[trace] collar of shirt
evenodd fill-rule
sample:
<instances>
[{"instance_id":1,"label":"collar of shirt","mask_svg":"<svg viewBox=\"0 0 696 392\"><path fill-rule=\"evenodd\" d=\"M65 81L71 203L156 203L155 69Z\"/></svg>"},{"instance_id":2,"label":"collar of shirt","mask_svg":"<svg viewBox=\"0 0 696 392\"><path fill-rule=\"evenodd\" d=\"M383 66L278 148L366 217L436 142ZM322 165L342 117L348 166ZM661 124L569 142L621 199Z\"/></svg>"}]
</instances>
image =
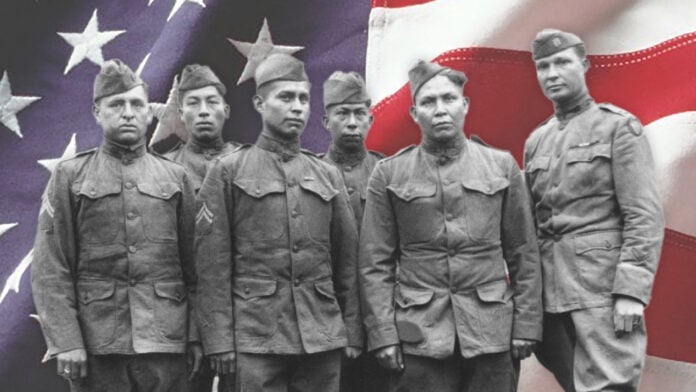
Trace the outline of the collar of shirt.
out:
<instances>
[{"instance_id":1,"label":"collar of shirt","mask_svg":"<svg viewBox=\"0 0 696 392\"><path fill-rule=\"evenodd\" d=\"M585 111L589 108L594 101L591 96L585 95L580 95L567 103L556 105L554 105L555 115L560 122L566 122Z\"/></svg>"},{"instance_id":2,"label":"collar of shirt","mask_svg":"<svg viewBox=\"0 0 696 392\"><path fill-rule=\"evenodd\" d=\"M281 155L282 159L285 161L292 159L300 153L299 138L295 138L290 141L284 141L274 138L263 133L262 132L256 143L256 146L262 149Z\"/></svg>"},{"instance_id":3,"label":"collar of shirt","mask_svg":"<svg viewBox=\"0 0 696 392\"><path fill-rule=\"evenodd\" d=\"M437 158L439 164L443 165L458 158L462 153L466 147L466 139L463 133L449 141L445 143L434 142L424 138L422 143L422 147L425 152Z\"/></svg>"},{"instance_id":4,"label":"collar of shirt","mask_svg":"<svg viewBox=\"0 0 696 392\"><path fill-rule=\"evenodd\" d=\"M144 141L138 144L128 146L116 143L112 141L105 140L100 149L108 155L118 159L127 164L135 159L143 156L146 151L146 147Z\"/></svg>"},{"instance_id":5,"label":"collar of shirt","mask_svg":"<svg viewBox=\"0 0 696 392\"><path fill-rule=\"evenodd\" d=\"M204 145L197 142L192 138L185 144L185 148L192 152L197 154L210 155L216 155L220 154L223 149L225 144L223 140L219 139L210 145Z\"/></svg>"},{"instance_id":6,"label":"collar of shirt","mask_svg":"<svg viewBox=\"0 0 696 392\"><path fill-rule=\"evenodd\" d=\"M338 164L345 164L350 166L354 166L360 163L365 159L367 152L364 146L359 150L354 152L350 152L342 151L339 148L332 144L328 152L328 155L331 160Z\"/></svg>"}]
</instances>

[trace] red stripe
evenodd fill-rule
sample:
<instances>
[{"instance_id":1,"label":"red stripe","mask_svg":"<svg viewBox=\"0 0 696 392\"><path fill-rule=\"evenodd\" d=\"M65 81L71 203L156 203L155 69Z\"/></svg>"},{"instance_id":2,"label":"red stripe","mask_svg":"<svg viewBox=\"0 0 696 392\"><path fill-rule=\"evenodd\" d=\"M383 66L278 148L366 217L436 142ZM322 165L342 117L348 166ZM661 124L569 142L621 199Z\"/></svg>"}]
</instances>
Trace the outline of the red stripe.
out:
<instances>
[{"instance_id":1,"label":"red stripe","mask_svg":"<svg viewBox=\"0 0 696 392\"><path fill-rule=\"evenodd\" d=\"M663 245L661 261L655 281L652 300L646 311L648 334L648 354L655 356L675 360L696 363L696 315L696 285L694 281L696 274L696 238L667 229L665 233L665 240Z\"/></svg>"},{"instance_id":2,"label":"red stripe","mask_svg":"<svg viewBox=\"0 0 696 392\"><path fill-rule=\"evenodd\" d=\"M438 56L435 60L440 63L466 72L470 80L465 87L465 94L471 98L471 108L466 119L465 132L479 135L490 144L509 150L520 160L525 139L534 128L552 114L552 105L542 94L537 83L533 62L528 52L482 48L467 48L454 50ZM587 77L591 93L598 102L611 102L636 114L644 124L667 115L696 109L696 73L692 70L696 61L696 33L690 33L641 51L609 56L590 56L591 67ZM420 131L407 114L411 101L409 88L406 84L396 93L380 102L373 110L375 121L367 140L369 148L391 154L407 145L420 142Z\"/></svg>"},{"instance_id":3,"label":"red stripe","mask_svg":"<svg viewBox=\"0 0 696 392\"><path fill-rule=\"evenodd\" d=\"M380 7L389 8L397 8L428 3L435 0L372 0L372 8Z\"/></svg>"}]
</instances>

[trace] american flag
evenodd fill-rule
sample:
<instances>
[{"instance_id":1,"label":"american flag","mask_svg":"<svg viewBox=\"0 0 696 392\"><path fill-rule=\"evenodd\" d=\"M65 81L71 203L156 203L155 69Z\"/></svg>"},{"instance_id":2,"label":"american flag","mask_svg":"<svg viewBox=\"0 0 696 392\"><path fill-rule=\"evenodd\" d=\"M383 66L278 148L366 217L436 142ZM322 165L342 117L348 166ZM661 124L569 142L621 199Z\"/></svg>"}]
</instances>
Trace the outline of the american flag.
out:
<instances>
[{"instance_id":1,"label":"american flag","mask_svg":"<svg viewBox=\"0 0 696 392\"><path fill-rule=\"evenodd\" d=\"M253 143L260 129L260 121L252 106L253 81L237 82L244 73L250 48L304 47L293 55L303 60L313 84L311 101L314 111L302 139L303 146L318 153L327 150L330 135L321 127L321 84L335 69L365 73L374 106L375 123L368 138L369 147L389 154L420 139L419 132L408 116L407 71L419 57L465 71L470 79L465 91L472 101L464 132L479 135L490 144L509 150L520 160L524 140L536 125L553 113L536 82L528 46L537 31L548 26L573 31L586 40L592 66L587 77L592 94L598 102L611 102L636 114L646 126L659 170L668 228L652 301L648 311L649 354L641 391L688 391L696 384L696 294L696 209L692 207L696 186L696 7L691 0L553 0L497 0L485 2L473 0L353 0L240 1L198 0L47 1L7 0L0 3L0 321L0 391L67 391L67 383L56 376L54 362L40 363L46 348L38 326L34 320L28 270L43 189L57 160L99 145L103 136L91 113L92 83L104 59L119 58L138 71L148 84L151 101L165 103L175 74L187 63L209 64L227 86L231 117L224 130L225 139ZM521 391L559 390L547 374L533 360L525 362Z\"/></svg>"}]
</instances>

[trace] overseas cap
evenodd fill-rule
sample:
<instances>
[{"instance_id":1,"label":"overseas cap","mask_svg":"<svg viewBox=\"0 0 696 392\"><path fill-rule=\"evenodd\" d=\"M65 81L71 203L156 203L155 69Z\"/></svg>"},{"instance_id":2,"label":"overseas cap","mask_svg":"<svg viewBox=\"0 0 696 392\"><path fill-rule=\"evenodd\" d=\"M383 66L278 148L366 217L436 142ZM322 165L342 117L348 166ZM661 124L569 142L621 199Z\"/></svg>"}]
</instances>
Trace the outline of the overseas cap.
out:
<instances>
[{"instance_id":1,"label":"overseas cap","mask_svg":"<svg viewBox=\"0 0 696 392\"><path fill-rule=\"evenodd\" d=\"M256 82L257 90L263 85L275 81L309 81L304 68L304 63L292 56L285 54L274 54L269 56L260 63L256 70L254 78Z\"/></svg>"},{"instance_id":2,"label":"overseas cap","mask_svg":"<svg viewBox=\"0 0 696 392\"><path fill-rule=\"evenodd\" d=\"M147 89L147 85L125 64L121 60L113 59L105 62L95 79L94 83L93 96L94 102L104 97L122 93L130 90L138 86L142 86Z\"/></svg>"},{"instance_id":3,"label":"overseas cap","mask_svg":"<svg viewBox=\"0 0 696 392\"><path fill-rule=\"evenodd\" d=\"M324 107L327 108L332 105L347 103L366 103L368 107L371 102L370 98L367 93L364 80L357 72L349 72L335 71L325 82L323 88L323 93Z\"/></svg>"},{"instance_id":4,"label":"overseas cap","mask_svg":"<svg viewBox=\"0 0 696 392\"><path fill-rule=\"evenodd\" d=\"M584 43L577 35L559 30L553 29L544 29L538 33L531 45L531 49L533 58L535 60L546 57L571 47L580 46L584 47Z\"/></svg>"},{"instance_id":5,"label":"overseas cap","mask_svg":"<svg viewBox=\"0 0 696 392\"><path fill-rule=\"evenodd\" d=\"M415 100L416 94L424 84L437 75L442 74L457 76L456 80L461 80L460 86L463 86L467 80L466 75L462 72L434 63L427 62L420 60L408 73L412 99Z\"/></svg>"},{"instance_id":6,"label":"overseas cap","mask_svg":"<svg viewBox=\"0 0 696 392\"><path fill-rule=\"evenodd\" d=\"M186 91L197 89L209 86L215 86L222 96L226 94L226 89L224 85L212 70L208 66L196 64L191 64L184 67L178 88L179 93L181 94Z\"/></svg>"}]
</instances>

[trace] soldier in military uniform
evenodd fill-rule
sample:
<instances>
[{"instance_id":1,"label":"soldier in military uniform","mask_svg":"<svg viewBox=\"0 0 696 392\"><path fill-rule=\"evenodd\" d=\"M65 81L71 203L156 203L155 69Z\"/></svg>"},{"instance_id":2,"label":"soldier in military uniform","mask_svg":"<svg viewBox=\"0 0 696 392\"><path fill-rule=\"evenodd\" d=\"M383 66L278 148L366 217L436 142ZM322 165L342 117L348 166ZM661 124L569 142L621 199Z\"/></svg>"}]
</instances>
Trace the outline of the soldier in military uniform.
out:
<instances>
[{"instance_id":1,"label":"soldier in military uniform","mask_svg":"<svg viewBox=\"0 0 696 392\"><path fill-rule=\"evenodd\" d=\"M356 222L359 231L362 220L369 177L378 161L385 157L380 153L366 150L364 140L373 120L370 110L371 101L367 93L364 81L360 75L354 72L345 72L337 71L326 80L323 87L324 112L323 123L332 136L329 151L321 158L339 169L344 179ZM348 351L347 360L344 364L341 380L341 391L370 392L385 391L387 378L376 364L373 355L361 355L362 350L353 349Z\"/></svg>"},{"instance_id":2,"label":"soldier in military uniform","mask_svg":"<svg viewBox=\"0 0 696 392\"><path fill-rule=\"evenodd\" d=\"M57 359L57 372L71 381L72 391L186 391L186 357L187 333L196 334L188 325L188 304L195 292L192 254L194 209L194 191L183 166L148 153L145 147L145 131L153 116L148 105L146 84L118 59L105 62L94 83L94 116L104 132L104 141L100 147L64 161L56 167L44 195L32 266L32 286L35 303L50 355Z\"/></svg>"},{"instance_id":3,"label":"soldier in military uniform","mask_svg":"<svg viewBox=\"0 0 696 392\"><path fill-rule=\"evenodd\" d=\"M234 143L225 143L222 138L222 130L225 122L229 117L230 106L225 102L226 87L208 66L192 64L183 68L177 91L181 118L189 135L189 139L186 143L179 144L172 150L163 155L168 158L185 166L192 181L195 192L199 190L208 171L217 157L225 153L233 151L238 146ZM203 392L210 392L215 374L206 359L200 366L192 365L201 370L195 374L191 381L190 391ZM219 391L233 390L234 382L232 376L221 377L218 386ZM195 350L200 350L200 346L191 346Z\"/></svg>"},{"instance_id":4,"label":"soldier in military uniform","mask_svg":"<svg viewBox=\"0 0 696 392\"><path fill-rule=\"evenodd\" d=\"M541 280L539 258L527 193L521 172L511 154L466 139L462 132L469 99L463 96L464 74L446 67L421 61L409 73L412 98L411 116L422 130L422 145L409 147L377 164L369 181L360 245L360 275L364 319L369 345L382 365L392 370L389 391L514 391L518 382L513 361L530 355L534 344L541 339Z\"/></svg>"},{"instance_id":5,"label":"soldier in military uniform","mask_svg":"<svg viewBox=\"0 0 696 392\"><path fill-rule=\"evenodd\" d=\"M174 149L164 154L167 158L181 163L186 167L193 182L195 190L199 190L207 172L212 166L215 158L236 148L238 144L223 142L222 131L225 122L229 117L230 107L225 101L226 87L209 67L196 64L190 64L183 69L178 87L179 106L182 120L189 134L188 142L177 145Z\"/></svg>"},{"instance_id":6,"label":"soldier in military uniform","mask_svg":"<svg viewBox=\"0 0 696 392\"><path fill-rule=\"evenodd\" d=\"M209 172L198 195L196 226L196 262L199 286L199 323L204 350L220 375L237 370L237 391L306 391L329 392L338 390L341 357L345 347L361 348L363 339L360 323L357 287L357 231L342 177L336 168L323 162L313 154L300 149L299 139L309 115L309 84L303 63L289 55L273 54L260 64L255 73L257 89L253 102L262 119L263 128L256 144L242 147L220 158Z\"/></svg>"},{"instance_id":7,"label":"soldier in military uniform","mask_svg":"<svg viewBox=\"0 0 696 392\"><path fill-rule=\"evenodd\" d=\"M597 104L589 94L585 78L589 65L583 42L576 35L556 30L544 30L538 34L531 47L541 90L554 105L554 116L538 127L527 140L524 154L527 183L532 195L544 281L544 337L537 353L540 362L551 370L566 391L636 390L645 356L646 340L643 311L648 303L662 243L664 225L650 149L641 124L632 114L610 104Z\"/></svg>"}]
</instances>

